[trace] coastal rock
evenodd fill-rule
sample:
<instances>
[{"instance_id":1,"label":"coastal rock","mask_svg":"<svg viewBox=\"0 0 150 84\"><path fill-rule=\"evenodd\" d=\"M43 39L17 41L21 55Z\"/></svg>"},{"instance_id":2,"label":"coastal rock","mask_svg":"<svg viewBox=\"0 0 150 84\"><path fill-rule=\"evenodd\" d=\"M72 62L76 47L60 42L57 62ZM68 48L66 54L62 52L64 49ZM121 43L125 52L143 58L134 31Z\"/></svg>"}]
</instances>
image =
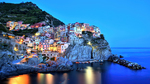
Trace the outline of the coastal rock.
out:
<instances>
[{"instance_id":1,"label":"coastal rock","mask_svg":"<svg viewBox=\"0 0 150 84\"><path fill-rule=\"evenodd\" d=\"M123 58L122 54L121 56L120 54L120 58Z\"/></svg>"},{"instance_id":2,"label":"coastal rock","mask_svg":"<svg viewBox=\"0 0 150 84\"><path fill-rule=\"evenodd\" d=\"M97 38L93 38L90 36L85 34L85 36L83 33L82 38L79 38L77 37L74 39L73 38L73 43L71 43L71 45L66 49L65 54L66 58L67 58L71 61L77 61L88 60L92 59L101 60L106 60L108 59L110 55L112 55L110 47L107 41L103 39ZM78 43L74 42L75 39L75 41L79 41L81 43Z\"/></svg>"},{"instance_id":3,"label":"coastal rock","mask_svg":"<svg viewBox=\"0 0 150 84\"><path fill-rule=\"evenodd\" d=\"M74 64L72 62L67 59L62 57L58 57L56 61L52 61L50 60L46 62L51 66L57 66L61 65L66 66L72 66Z\"/></svg>"},{"instance_id":4,"label":"coastal rock","mask_svg":"<svg viewBox=\"0 0 150 84\"><path fill-rule=\"evenodd\" d=\"M121 65L122 65L135 70L144 69L144 67L143 67L137 63L130 62L126 60L122 59L119 58L118 55L112 55L108 58L108 62L109 61L120 64Z\"/></svg>"},{"instance_id":5,"label":"coastal rock","mask_svg":"<svg viewBox=\"0 0 150 84\"><path fill-rule=\"evenodd\" d=\"M108 56L108 61L114 61L112 60L116 61L115 60L117 61L118 60L121 64L123 60L121 59L119 59L118 55L114 55L110 54L109 58Z\"/></svg>"},{"instance_id":6,"label":"coastal rock","mask_svg":"<svg viewBox=\"0 0 150 84\"><path fill-rule=\"evenodd\" d=\"M19 63L27 64L25 65L37 66L39 63L39 59L35 57L36 58L25 58Z\"/></svg>"},{"instance_id":7,"label":"coastal rock","mask_svg":"<svg viewBox=\"0 0 150 84\"><path fill-rule=\"evenodd\" d=\"M109 57L110 56L113 54L110 52L110 46L105 47L100 49L94 49L93 52L93 58L96 59L100 59L98 60L102 59L103 60L107 60Z\"/></svg>"},{"instance_id":8,"label":"coastal rock","mask_svg":"<svg viewBox=\"0 0 150 84\"><path fill-rule=\"evenodd\" d=\"M5 53L4 54L0 56L0 66L1 64L0 69L0 75L1 73L0 79L5 78L11 76L17 75L25 73L33 72L38 71L39 68L34 67L23 64L12 64L13 59L9 58L11 57L9 56Z\"/></svg>"},{"instance_id":9,"label":"coastal rock","mask_svg":"<svg viewBox=\"0 0 150 84\"><path fill-rule=\"evenodd\" d=\"M142 67L142 69L147 69L144 67Z\"/></svg>"},{"instance_id":10,"label":"coastal rock","mask_svg":"<svg viewBox=\"0 0 150 84\"><path fill-rule=\"evenodd\" d=\"M54 61L48 60L50 61L45 62L50 66L53 66L51 65L55 66L54 65L57 66L56 62Z\"/></svg>"},{"instance_id":11,"label":"coastal rock","mask_svg":"<svg viewBox=\"0 0 150 84\"><path fill-rule=\"evenodd\" d=\"M76 60L79 59L77 60L84 59L88 59L86 60L91 59L91 54L92 48L89 46L80 45L76 44L78 45L73 46L73 48L69 50L71 52L66 53L66 56L69 60L74 61L72 60ZM72 46L71 45L71 47L72 47Z\"/></svg>"},{"instance_id":12,"label":"coastal rock","mask_svg":"<svg viewBox=\"0 0 150 84\"><path fill-rule=\"evenodd\" d=\"M57 71L71 71L73 68L69 66L59 65L56 70Z\"/></svg>"}]
</instances>

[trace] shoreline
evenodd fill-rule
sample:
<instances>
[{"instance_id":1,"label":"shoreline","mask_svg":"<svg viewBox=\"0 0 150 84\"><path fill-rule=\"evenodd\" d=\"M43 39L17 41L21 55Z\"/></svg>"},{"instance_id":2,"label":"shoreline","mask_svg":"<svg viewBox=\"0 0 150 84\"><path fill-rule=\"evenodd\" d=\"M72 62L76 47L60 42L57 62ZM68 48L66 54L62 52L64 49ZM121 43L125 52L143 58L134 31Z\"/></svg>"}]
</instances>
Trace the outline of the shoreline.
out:
<instances>
[{"instance_id":1,"label":"shoreline","mask_svg":"<svg viewBox=\"0 0 150 84\"><path fill-rule=\"evenodd\" d=\"M69 72L75 70L72 66L77 63L73 62L73 65L71 66L66 66L62 65L55 67L50 66L52 67L50 67L42 68L30 66L24 65L19 65L20 66L25 66L29 68L30 69L21 69L16 71L12 71L8 73L5 73L0 71L0 81L5 79L8 78L15 76L26 74L35 73L44 73L57 72L57 73L61 72L59 73L64 72ZM14 64L12 65L16 65L16 67L19 64ZM95 63L94 61L93 63ZM83 64L82 62L81 64ZM87 64L89 64L88 62ZM61 66L61 70L60 68Z\"/></svg>"},{"instance_id":2,"label":"shoreline","mask_svg":"<svg viewBox=\"0 0 150 84\"><path fill-rule=\"evenodd\" d=\"M22 74L37 73L43 73L58 72L67 72L75 70L73 68L69 66L65 66L61 65L57 67L52 67L42 68L30 66L23 65L13 64L15 67L18 66L24 67L23 66L27 69L18 69L14 71L6 72L8 73L0 71L0 80L5 80L3 79L9 78L15 76L22 75Z\"/></svg>"}]
</instances>

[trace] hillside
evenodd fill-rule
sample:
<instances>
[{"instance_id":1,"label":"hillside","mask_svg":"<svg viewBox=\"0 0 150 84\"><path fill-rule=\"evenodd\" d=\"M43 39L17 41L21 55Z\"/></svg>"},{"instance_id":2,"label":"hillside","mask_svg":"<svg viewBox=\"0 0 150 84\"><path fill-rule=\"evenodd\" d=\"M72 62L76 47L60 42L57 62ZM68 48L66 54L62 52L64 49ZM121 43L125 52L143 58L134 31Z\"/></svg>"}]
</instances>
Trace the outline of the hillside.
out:
<instances>
[{"instance_id":1,"label":"hillside","mask_svg":"<svg viewBox=\"0 0 150 84\"><path fill-rule=\"evenodd\" d=\"M43 21L47 22L45 23L52 26L54 26L63 25L64 23L54 17L46 12L41 10L37 5L32 3L32 2L21 3L19 4L7 3L1 2L0 5L0 22L5 25L7 21L23 21L24 24L32 24L37 23ZM51 25L51 23L53 20L53 25Z\"/></svg>"},{"instance_id":2,"label":"hillside","mask_svg":"<svg viewBox=\"0 0 150 84\"><path fill-rule=\"evenodd\" d=\"M10 30L1 23L0 24L0 33L1 31L9 33L12 31L8 31Z\"/></svg>"}]
</instances>

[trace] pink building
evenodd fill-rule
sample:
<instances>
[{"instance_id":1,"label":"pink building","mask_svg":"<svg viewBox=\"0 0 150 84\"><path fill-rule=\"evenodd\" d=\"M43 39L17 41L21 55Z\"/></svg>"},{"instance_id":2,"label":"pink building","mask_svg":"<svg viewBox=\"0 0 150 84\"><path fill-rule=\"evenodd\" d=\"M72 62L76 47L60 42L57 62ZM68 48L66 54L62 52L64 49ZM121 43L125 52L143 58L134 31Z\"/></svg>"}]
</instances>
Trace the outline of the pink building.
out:
<instances>
[{"instance_id":1,"label":"pink building","mask_svg":"<svg viewBox=\"0 0 150 84\"><path fill-rule=\"evenodd\" d=\"M41 22L37 23L33 24L35 25L31 25L31 28L35 28L42 27L42 25L45 25L45 22Z\"/></svg>"},{"instance_id":2,"label":"pink building","mask_svg":"<svg viewBox=\"0 0 150 84\"><path fill-rule=\"evenodd\" d=\"M40 42L38 46L38 49L43 51L44 50L49 50L50 44L47 42Z\"/></svg>"}]
</instances>

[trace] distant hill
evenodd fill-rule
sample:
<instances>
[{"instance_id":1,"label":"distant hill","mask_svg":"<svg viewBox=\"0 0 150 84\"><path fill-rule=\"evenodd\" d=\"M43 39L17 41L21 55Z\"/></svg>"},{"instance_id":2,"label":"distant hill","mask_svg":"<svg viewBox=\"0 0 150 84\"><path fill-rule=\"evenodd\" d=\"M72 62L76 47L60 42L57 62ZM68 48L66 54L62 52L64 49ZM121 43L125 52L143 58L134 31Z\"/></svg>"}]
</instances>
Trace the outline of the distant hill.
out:
<instances>
[{"instance_id":1,"label":"distant hill","mask_svg":"<svg viewBox=\"0 0 150 84\"><path fill-rule=\"evenodd\" d=\"M24 24L30 24L39 23L37 22L45 21L46 23L47 24L51 26L55 26L55 27L59 25L63 25L65 24L61 21L57 19L51 15L46 12L41 10L36 4L34 4L31 2L22 3L18 4L10 3L0 2L0 22L5 25L7 21L23 21ZM53 24L53 25L51 24L52 22Z\"/></svg>"}]
</instances>

